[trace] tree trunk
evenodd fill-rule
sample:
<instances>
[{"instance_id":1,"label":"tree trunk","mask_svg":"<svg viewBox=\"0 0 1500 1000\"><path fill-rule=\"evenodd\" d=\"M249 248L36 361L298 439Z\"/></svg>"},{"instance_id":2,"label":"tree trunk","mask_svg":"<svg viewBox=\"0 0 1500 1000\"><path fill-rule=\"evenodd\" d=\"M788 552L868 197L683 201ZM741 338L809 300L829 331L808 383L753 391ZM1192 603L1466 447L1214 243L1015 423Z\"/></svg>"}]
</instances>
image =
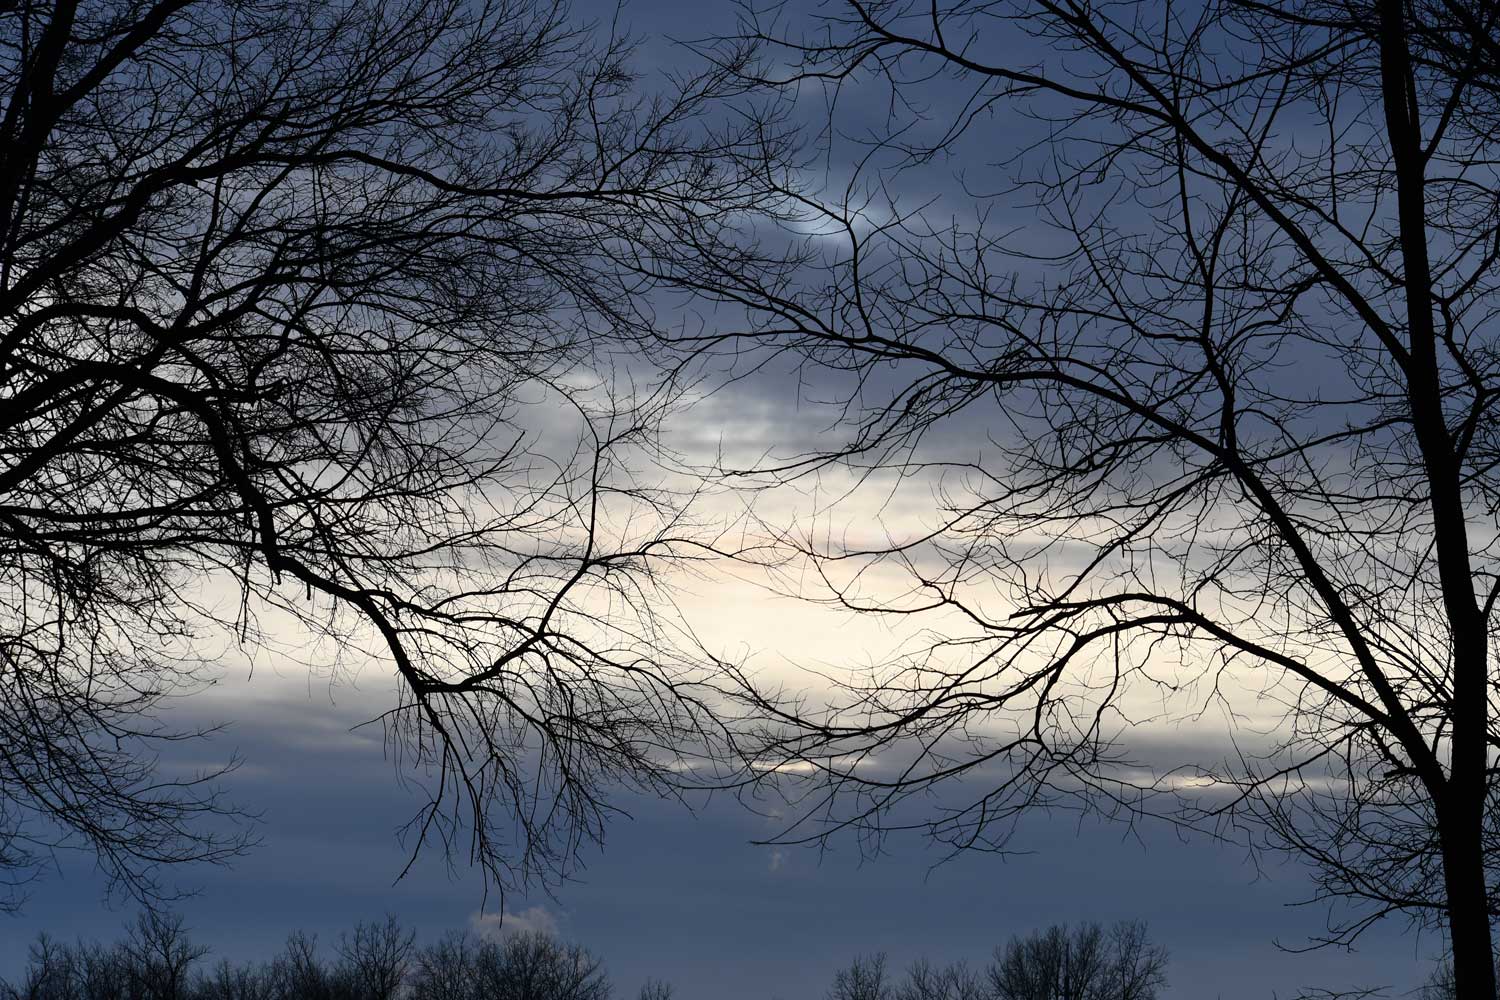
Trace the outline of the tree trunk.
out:
<instances>
[{"instance_id":1,"label":"tree trunk","mask_svg":"<svg viewBox=\"0 0 1500 1000\"><path fill-rule=\"evenodd\" d=\"M1412 428L1422 454L1430 492L1434 545L1444 607L1454 651L1449 775L1427 777L1427 789L1434 798L1443 862L1456 1000L1497 1000L1485 871L1481 840L1487 764L1487 624L1475 601L1459 461L1445 417L1434 313L1434 282L1428 253L1425 199L1425 160L1418 96L1410 59L1404 0L1379 0L1378 21L1383 108L1395 177L1410 355L1404 360Z\"/></svg>"},{"instance_id":2,"label":"tree trunk","mask_svg":"<svg viewBox=\"0 0 1500 1000\"><path fill-rule=\"evenodd\" d=\"M1496 1000L1496 983L1490 919L1480 836L1483 804L1483 796L1460 796L1465 801L1452 803L1438 815L1442 841L1455 1000Z\"/></svg>"}]
</instances>

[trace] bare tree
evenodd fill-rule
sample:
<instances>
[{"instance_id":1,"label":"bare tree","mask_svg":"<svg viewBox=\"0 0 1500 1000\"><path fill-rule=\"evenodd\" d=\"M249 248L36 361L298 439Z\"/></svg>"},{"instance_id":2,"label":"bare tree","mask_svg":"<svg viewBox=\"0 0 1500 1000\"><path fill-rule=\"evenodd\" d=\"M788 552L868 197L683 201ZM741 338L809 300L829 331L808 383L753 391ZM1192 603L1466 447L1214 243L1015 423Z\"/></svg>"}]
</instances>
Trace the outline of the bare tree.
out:
<instances>
[{"instance_id":1,"label":"bare tree","mask_svg":"<svg viewBox=\"0 0 1500 1000\"><path fill-rule=\"evenodd\" d=\"M351 934L341 935L337 951L341 960L341 974L353 995L360 1000L395 1000L402 993L410 971L415 941L415 931L403 931L395 915L388 915L383 923L359 923Z\"/></svg>"},{"instance_id":2,"label":"bare tree","mask_svg":"<svg viewBox=\"0 0 1500 1000\"><path fill-rule=\"evenodd\" d=\"M200 976L193 989L193 997L197 1000L275 1000L274 982L265 967L245 964L236 965L222 958L209 972Z\"/></svg>"},{"instance_id":3,"label":"bare tree","mask_svg":"<svg viewBox=\"0 0 1500 1000\"><path fill-rule=\"evenodd\" d=\"M996 949L995 959L988 971L990 994L998 1000L1151 1000L1165 984L1166 952L1148 941L1143 923L1121 922L1106 932L1097 924L1085 924L1075 927L1055 926L1022 938L1013 938L1005 947Z\"/></svg>"},{"instance_id":4,"label":"bare tree","mask_svg":"<svg viewBox=\"0 0 1500 1000\"><path fill-rule=\"evenodd\" d=\"M147 968L151 960L132 953L125 942L110 946L80 941L69 946L41 933L30 949L27 965L17 986L0 980L0 997L15 1000L25 997L34 1000L144 1000L152 995L150 985L155 978Z\"/></svg>"},{"instance_id":5,"label":"bare tree","mask_svg":"<svg viewBox=\"0 0 1500 1000\"><path fill-rule=\"evenodd\" d=\"M272 960L268 973L272 996L278 1000L334 1000L341 996L335 976L318 956L316 938L301 931L294 931L288 938L282 954Z\"/></svg>"},{"instance_id":6,"label":"bare tree","mask_svg":"<svg viewBox=\"0 0 1500 1000\"><path fill-rule=\"evenodd\" d=\"M411 1000L477 1000L481 996L476 972L479 944L469 932L447 934L436 942L421 949L417 952L410 988Z\"/></svg>"},{"instance_id":7,"label":"bare tree","mask_svg":"<svg viewBox=\"0 0 1500 1000\"><path fill-rule=\"evenodd\" d=\"M672 1000L675 991L669 982L653 978L646 981L642 986L638 994L638 1000Z\"/></svg>"},{"instance_id":8,"label":"bare tree","mask_svg":"<svg viewBox=\"0 0 1500 1000\"><path fill-rule=\"evenodd\" d=\"M1106 944L1108 970L1106 995L1117 1000L1155 1000L1158 991L1166 986L1166 969L1168 962L1168 954L1165 948L1150 941L1147 934L1147 926L1144 921L1119 921L1110 927Z\"/></svg>"},{"instance_id":9,"label":"bare tree","mask_svg":"<svg viewBox=\"0 0 1500 1000\"><path fill-rule=\"evenodd\" d=\"M1106 962L1103 950L1103 933L1098 924L1087 924L1074 929L1057 925L1023 938L1014 938L1002 949L998 949L989 973L992 991L999 1000L1091 1000L1104 994L1103 988L1106 978Z\"/></svg>"},{"instance_id":10,"label":"bare tree","mask_svg":"<svg viewBox=\"0 0 1500 1000\"><path fill-rule=\"evenodd\" d=\"M337 643L339 663L389 663L402 695L382 721L405 766L431 793L409 827L413 852L436 841L501 883L566 873L579 846L601 835L612 782L667 789L674 757L712 735L653 568L684 553L680 497L632 474L679 385L652 362L653 294L694 255L720 252L746 272L772 264L733 235L777 140L764 118L727 130L711 112L740 85L723 69L677 77L638 97L625 43L571 23L566 7L546 0L274 2L60 0L6 5L0 13L0 709L0 864L18 888L64 845L89 848L119 887L148 901L167 891L152 873L179 861L232 859L248 842L213 819L229 813L211 773L171 779L156 768L154 747L184 736L159 716L165 698L200 688L222 644L273 648L287 621Z\"/></svg>"},{"instance_id":11,"label":"bare tree","mask_svg":"<svg viewBox=\"0 0 1500 1000\"><path fill-rule=\"evenodd\" d=\"M990 995L981 977L964 962L959 962L944 968L939 968L923 957L914 962L908 969L906 975L894 991L894 1000L990 1000Z\"/></svg>"},{"instance_id":12,"label":"bare tree","mask_svg":"<svg viewBox=\"0 0 1500 1000\"><path fill-rule=\"evenodd\" d=\"M1457 994L1451 961L1445 959L1438 964L1418 993L1420 1000L1454 1000ZM1497 978L1500 978L1500 962L1497 962Z\"/></svg>"},{"instance_id":13,"label":"bare tree","mask_svg":"<svg viewBox=\"0 0 1500 1000\"><path fill-rule=\"evenodd\" d=\"M181 915L148 909L141 912L134 924L129 927L121 951L125 959L128 978L132 981L131 995L147 1000L189 1000L193 983L193 968L209 951L208 947L196 944L191 940Z\"/></svg>"},{"instance_id":14,"label":"bare tree","mask_svg":"<svg viewBox=\"0 0 1500 1000\"><path fill-rule=\"evenodd\" d=\"M433 1000L606 1000L614 990L601 961L584 947L566 944L548 935L531 932L511 935L500 941L478 939L469 932L451 933L425 948L414 948L412 935L391 918L375 923L359 923L351 933L341 935L333 963L320 956L316 935L292 932L281 954L267 964L234 964L227 960L194 976L191 969L209 949L193 946L176 914L147 909L127 930L126 939L114 945L64 944L41 934L33 945L23 977L14 986L0 978L0 999L19 1000L158 1000L175 995L183 1000L380 1000L394 997ZM674 992L663 980L650 979L643 987L640 996L665 1000Z\"/></svg>"},{"instance_id":15,"label":"bare tree","mask_svg":"<svg viewBox=\"0 0 1500 1000\"><path fill-rule=\"evenodd\" d=\"M826 1000L892 1000L892 985L887 969L887 959L884 951L867 956L856 956L849 966L837 971L832 984L826 994Z\"/></svg>"},{"instance_id":16,"label":"bare tree","mask_svg":"<svg viewBox=\"0 0 1500 1000\"><path fill-rule=\"evenodd\" d=\"M185 1000L210 995L256 1000L263 994L205 991L206 977L194 975L194 968L210 950L192 941L180 915L158 910L144 910L126 928L125 939L111 946L79 940L70 946L41 933L31 948L27 965L19 987L0 982L0 996L38 1000ZM229 982L232 977L227 963L222 963L214 982Z\"/></svg>"},{"instance_id":17,"label":"bare tree","mask_svg":"<svg viewBox=\"0 0 1500 1000\"><path fill-rule=\"evenodd\" d=\"M827 585L812 595L857 612L930 621L930 637L852 685L830 712L745 687L751 718L772 719L751 762L761 783L801 782L807 808L784 840L917 827L957 849L1004 849L1018 817L1043 804L1152 816L1294 853L1312 863L1337 942L1392 912L1446 928L1460 1000L1494 996L1491 935L1497 873L1496 730L1490 657L1500 587L1496 308L1500 189L1495 172L1498 6L1485 0L1239 0L1112 6L1077 0L846 0L800 40L790 17L751 19L743 35L765 43L762 78L838 93L828 137L840 150L854 84L861 110L857 170L844 199L785 192L817 218L824 265L801 293L746 280L736 298L762 308L760 325L731 339L684 337L684 346L791 352L823 399L836 394L852 432L836 445L750 470L782 480L839 467L878 487L901 481L932 489L934 517L918 530L872 538L868 510L843 540L822 521L784 534ZM1221 719L1208 754L1183 756L1151 740L1150 721ZM916 796L984 768L950 810L916 813Z\"/></svg>"},{"instance_id":18,"label":"bare tree","mask_svg":"<svg viewBox=\"0 0 1500 1000\"><path fill-rule=\"evenodd\" d=\"M72 950L74 969L74 984L71 995L78 1000L118 1000L125 997L133 997L132 985L141 979L131 973L131 957L121 945L109 947L97 942L79 942Z\"/></svg>"},{"instance_id":19,"label":"bare tree","mask_svg":"<svg viewBox=\"0 0 1500 1000\"><path fill-rule=\"evenodd\" d=\"M582 946L565 944L544 933L528 931L508 936L502 943L486 942L480 949L476 962L478 987L481 996L502 1000L608 1000L613 990L601 961Z\"/></svg>"},{"instance_id":20,"label":"bare tree","mask_svg":"<svg viewBox=\"0 0 1500 1000\"><path fill-rule=\"evenodd\" d=\"M65 1000L72 996L69 979L71 971L67 949L47 935L43 934L29 947L28 962L21 981L16 985L4 983L4 995L7 1000Z\"/></svg>"}]
</instances>

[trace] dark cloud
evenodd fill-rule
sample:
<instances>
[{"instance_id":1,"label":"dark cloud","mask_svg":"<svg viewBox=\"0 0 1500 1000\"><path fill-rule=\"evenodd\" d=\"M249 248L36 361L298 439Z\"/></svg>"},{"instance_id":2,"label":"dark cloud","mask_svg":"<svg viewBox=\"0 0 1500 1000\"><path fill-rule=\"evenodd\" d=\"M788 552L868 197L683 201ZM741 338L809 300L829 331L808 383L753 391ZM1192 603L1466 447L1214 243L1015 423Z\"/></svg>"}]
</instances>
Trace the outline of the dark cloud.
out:
<instances>
[{"instance_id":1,"label":"dark cloud","mask_svg":"<svg viewBox=\"0 0 1500 1000\"><path fill-rule=\"evenodd\" d=\"M529 926L549 926L601 954L626 992L650 975L674 981L681 996L749 1000L821 996L833 971L855 954L885 949L898 966L918 957L981 961L1011 934L1062 921L1141 918L1172 952L1170 997L1222 996L1225 1000L1257 1000L1308 985L1388 984L1405 989L1420 982L1434 939L1419 942L1395 924L1372 934L1358 953L1285 954L1274 945L1300 946L1321 928L1321 910L1286 907L1311 888L1299 869L1270 866L1259 874L1237 849L1200 841L1183 843L1164 831L1079 821L1063 813L1031 817L1014 845L1030 853L1008 859L973 854L933 868L939 856L916 842L894 841L887 857L863 862L853 842L836 842L831 853L751 845L774 825L722 798L700 806L696 817L674 803L626 797L619 802L634 818L616 824L577 882L559 888L554 899L507 897L503 906ZM407 858L394 833L421 801L400 785L377 736L348 731L382 708L382 695L367 675L367 691L307 689L261 674L252 682L227 678L216 687L214 710L234 724L214 745L192 747L193 760L216 760L236 749L249 764L228 782L234 798L263 812L263 844L234 869L193 872L202 893L180 905L196 935L222 956L238 959L267 955L293 927L307 929L327 943L356 921L392 911L427 940L450 928L493 926L477 915L485 903L477 873L460 867L451 876L436 857L426 857L401 882L394 882ZM27 910L0 934L0 974L15 975L34 932L112 938L128 914L99 904L100 887L81 858L62 858L63 872L41 885Z\"/></svg>"}]
</instances>

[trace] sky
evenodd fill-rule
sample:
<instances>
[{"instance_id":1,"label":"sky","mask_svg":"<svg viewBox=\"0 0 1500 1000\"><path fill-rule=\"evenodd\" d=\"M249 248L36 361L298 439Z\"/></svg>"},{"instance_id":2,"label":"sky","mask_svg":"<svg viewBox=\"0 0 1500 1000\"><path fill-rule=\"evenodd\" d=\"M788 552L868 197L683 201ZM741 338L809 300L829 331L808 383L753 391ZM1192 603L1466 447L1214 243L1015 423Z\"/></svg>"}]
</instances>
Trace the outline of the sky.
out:
<instances>
[{"instance_id":1,"label":"sky","mask_svg":"<svg viewBox=\"0 0 1500 1000\"><path fill-rule=\"evenodd\" d=\"M1369 933L1356 952L1287 953L1323 928L1320 908L1288 906L1311 890L1302 869L1269 861L1259 870L1237 849L1201 840L1184 842L1164 830L1084 822L1063 814L1033 816L1021 829L1019 857L965 856L934 868L940 856L917 841L897 841L888 856L863 862L854 843L836 842L829 853L753 845L773 824L723 797L690 811L675 803L629 796L615 800L633 817L616 822L577 880L546 894L503 899L510 927L549 930L600 955L627 1000L647 977L667 979L683 998L811 1000L822 996L835 971L856 955L884 950L898 969L918 957L981 964L1010 936L1061 922L1142 919L1171 955L1167 998L1267 999L1315 986L1390 985L1398 992L1420 984L1436 941L1392 924ZM337 687L259 665L253 677L227 678L191 706L194 716L231 720L230 728L179 766L218 761L234 749L247 763L226 784L236 801L259 811L261 844L231 869L195 870L186 879L200 894L177 905L195 939L213 947L213 958L258 959L274 953L292 928L316 933L325 945L356 922L394 913L425 942L452 928L492 933L500 899L485 899L477 873L461 867L451 874L431 855L397 883L407 858L394 833L421 803L399 785L378 733L352 728L385 706L389 690L373 671ZM14 975L35 932L113 940L133 909L100 904L101 887L86 858L66 856L20 915L0 919L0 973Z\"/></svg>"},{"instance_id":2,"label":"sky","mask_svg":"<svg viewBox=\"0 0 1500 1000\"><path fill-rule=\"evenodd\" d=\"M683 999L762 1000L821 997L836 970L856 955L885 950L898 970L917 957L982 964L1008 937L1062 922L1143 919L1171 955L1167 998L1264 999L1314 987L1388 986L1395 996L1425 980L1438 941L1392 921L1371 930L1352 953L1328 949L1294 954L1325 927L1320 906L1293 906L1313 891L1304 869L1269 858L1253 864L1241 849L1148 826L1133 829L1061 813L1034 815L1022 826L1014 858L970 854L948 861L918 840L895 841L883 857L866 860L853 842L835 841L827 852L752 844L774 832L774 822L724 797L684 807L678 803L621 795L615 802L626 812L577 879L548 893L504 897L508 926L548 930L598 953L626 998L649 976L671 981ZM232 798L260 814L260 846L231 869L195 871L187 878L200 892L178 906L197 939L231 960L267 957L295 927L330 941L357 921L394 913L426 941L453 927L491 934L502 900L486 895L477 872L427 855L397 882L408 858L395 833L421 803L400 783L377 730L354 728L391 705L391 678L374 668L338 685L262 658L254 670L232 662L212 691L182 704L178 718L229 722L213 743L167 765L190 769L237 754L247 762L226 782ZM840 614L797 604L732 581L689 585L683 604L709 641L768 662L839 662L882 640ZM86 857L65 856L20 915L0 918L0 975L15 975L36 932L112 940L132 908L100 902L102 887ZM708 35L733 25L734 10L725 0L632 0L621 22L642 39L641 58L648 70L666 68L681 57L668 36ZM763 386L747 385L719 396L693 418L702 427L735 427L741 437L785 427L782 400ZM584 3L579 11L608 13L604 5Z\"/></svg>"}]
</instances>

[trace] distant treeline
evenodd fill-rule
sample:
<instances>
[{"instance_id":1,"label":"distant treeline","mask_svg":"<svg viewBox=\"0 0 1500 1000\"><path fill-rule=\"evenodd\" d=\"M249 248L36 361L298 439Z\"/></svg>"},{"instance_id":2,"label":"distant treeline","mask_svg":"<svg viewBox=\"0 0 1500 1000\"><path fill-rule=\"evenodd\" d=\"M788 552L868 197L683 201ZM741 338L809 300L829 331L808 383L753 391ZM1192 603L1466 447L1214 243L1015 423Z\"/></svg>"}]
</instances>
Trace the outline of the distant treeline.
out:
<instances>
[{"instance_id":1,"label":"distant treeline","mask_svg":"<svg viewBox=\"0 0 1500 1000\"><path fill-rule=\"evenodd\" d=\"M825 1000L1153 1000L1166 983L1167 952L1149 940L1144 922L1119 922L1107 929L1094 922L1073 927L1056 926L1022 937L1014 937L1003 947L996 949L991 963L978 969L963 961L942 968L920 958L899 978L889 972L884 953L860 958L836 974Z\"/></svg>"},{"instance_id":2,"label":"distant treeline","mask_svg":"<svg viewBox=\"0 0 1500 1000\"><path fill-rule=\"evenodd\" d=\"M330 955L322 956L315 937L295 931L277 956L259 963L208 962L208 948L193 942L179 915L146 912L127 928L125 938L111 945L90 942L64 943L42 934L31 947L28 964L16 983L0 981L0 1000L612 1000L618 995L599 958L586 949L534 931L510 934L497 941L455 931L424 947L394 918L359 925L339 937ZM823 1000L1153 1000L1165 983L1166 951L1149 941L1144 923L1120 922L1107 929L1095 924L1049 929L1009 940L983 968L960 962L943 968L921 959L899 976L889 971L884 954L861 957L837 972ZM640 988L637 1000L671 1000L674 991L666 982L653 979Z\"/></svg>"},{"instance_id":3,"label":"distant treeline","mask_svg":"<svg viewBox=\"0 0 1500 1000\"><path fill-rule=\"evenodd\" d=\"M128 927L124 939L112 945L87 942L66 944L42 935L32 947L28 964L19 982L0 984L0 1000L608 1000L615 994L600 960L584 948L565 944L543 933L518 933L499 941L478 938L470 933L451 933L430 945L417 947L414 932L403 928L393 916L377 923L362 923L339 937L329 959L321 954L314 936L294 931L279 954L261 963L207 962L209 949L192 941L179 915L146 912ZM650 983L641 993L652 1000L666 1000L671 990Z\"/></svg>"}]
</instances>

